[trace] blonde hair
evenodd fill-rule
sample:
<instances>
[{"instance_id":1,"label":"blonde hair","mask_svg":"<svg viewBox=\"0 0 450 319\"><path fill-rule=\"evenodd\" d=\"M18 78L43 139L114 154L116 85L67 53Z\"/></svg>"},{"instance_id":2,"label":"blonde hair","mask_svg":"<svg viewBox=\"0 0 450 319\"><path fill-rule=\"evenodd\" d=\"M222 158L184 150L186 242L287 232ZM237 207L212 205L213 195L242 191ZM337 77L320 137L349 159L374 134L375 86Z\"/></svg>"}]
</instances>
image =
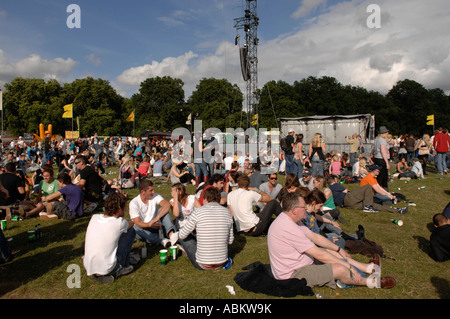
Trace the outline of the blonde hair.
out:
<instances>
[{"instance_id":1,"label":"blonde hair","mask_svg":"<svg viewBox=\"0 0 450 319\"><path fill-rule=\"evenodd\" d=\"M320 147L321 145L321 141L322 135L320 133L316 133L313 138L311 142L312 147Z\"/></svg>"},{"instance_id":2,"label":"blonde hair","mask_svg":"<svg viewBox=\"0 0 450 319\"><path fill-rule=\"evenodd\" d=\"M332 157L332 158L334 162L338 162L339 160L339 156L335 155Z\"/></svg>"},{"instance_id":3,"label":"blonde hair","mask_svg":"<svg viewBox=\"0 0 450 319\"><path fill-rule=\"evenodd\" d=\"M359 162L360 168L365 168L367 163L367 159L365 157L361 157L363 158L360 158Z\"/></svg>"},{"instance_id":4,"label":"blonde hair","mask_svg":"<svg viewBox=\"0 0 450 319\"><path fill-rule=\"evenodd\" d=\"M319 185L318 189L322 191L324 191L324 190L327 185L327 181L324 176L320 175L316 175L314 178L319 184Z\"/></svg>"}]
</instances>

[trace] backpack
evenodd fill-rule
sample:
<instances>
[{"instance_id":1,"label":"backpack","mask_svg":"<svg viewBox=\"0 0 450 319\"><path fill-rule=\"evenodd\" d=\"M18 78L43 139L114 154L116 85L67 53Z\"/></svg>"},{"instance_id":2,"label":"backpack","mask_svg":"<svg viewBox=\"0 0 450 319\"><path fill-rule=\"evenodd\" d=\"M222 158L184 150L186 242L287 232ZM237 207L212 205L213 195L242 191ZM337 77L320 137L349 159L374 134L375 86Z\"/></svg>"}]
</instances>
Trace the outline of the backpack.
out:
<instances>
[{"instance_id":1,"label":"backpack","mask_svg":"<svg viewBox=\"0 0 450 319\"><path fill-rule=\"evenodd\" d=\"M280 142L280 146L283 151L286 152L288 151L288 146L286 142L286 137L282 137L284 138L281 138Z\"/></svg>"}]
</instances>

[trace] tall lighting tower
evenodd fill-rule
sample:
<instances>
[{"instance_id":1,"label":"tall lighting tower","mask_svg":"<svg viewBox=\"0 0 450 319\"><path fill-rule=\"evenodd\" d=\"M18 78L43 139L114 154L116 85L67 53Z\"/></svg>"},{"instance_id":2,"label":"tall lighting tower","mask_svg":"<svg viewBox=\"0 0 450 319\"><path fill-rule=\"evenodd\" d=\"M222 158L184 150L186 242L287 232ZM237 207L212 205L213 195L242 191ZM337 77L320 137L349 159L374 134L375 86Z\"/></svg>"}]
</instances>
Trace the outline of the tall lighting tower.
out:
<instances>
[{"instance_id":1,"label":"tall lighting tower","mask_svg":"<svg viewBox=\"0 0 450 319\"><path fill-rule=\"evenodd\" d=\"M234 19L235 23L235 27L238 33L235 40L235 44L240 46L240 53L241 67L243 78L246 83L247 95L247 123L249 127L252 126L258 129L259 127L258 110L259 99L258 86L258 77L257 66L258 62L257 53L257 48L259 40L257 36L257 28L259 24L259 19L257 15L257 0L246 0L245 12L244 17ZM241 37L239 33L240 30L244 30L245 35L242 46L240 43ZM251 124L249 126L249 115Z\"/></svg>"}]
</instances>

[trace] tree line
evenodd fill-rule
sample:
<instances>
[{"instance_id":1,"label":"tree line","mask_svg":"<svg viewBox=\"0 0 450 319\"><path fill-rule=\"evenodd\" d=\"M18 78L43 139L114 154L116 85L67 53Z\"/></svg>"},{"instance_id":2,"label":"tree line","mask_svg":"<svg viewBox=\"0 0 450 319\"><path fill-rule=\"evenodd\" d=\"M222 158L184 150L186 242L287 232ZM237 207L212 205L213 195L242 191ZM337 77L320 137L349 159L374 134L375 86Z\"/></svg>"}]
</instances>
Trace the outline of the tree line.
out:
<instances>
[{"instance_id":1,"label":"tree line","mask_svg":"<svg viewBox=\"0 0 450 319\"><path fill-rule=\"evenodd\" d=\"M14 135L21 135L25 133L38 133L40 122L46 126L52 124L54 134L63 135L72 128L71 119L62 118L64 104L73 104L74 130L78 130L79 123L80 136L91 136L95 133L105 136L130 136L134 130L136 136L146 130L170 131L179 127L191 128L187 121L190 114L191 124L195 120L202 120L202 128L215 127L223 131L227 128L248 128L250 115L245 112L245 98L239 87L225 79L202 78L189 98L185 99L184 84L180 79L165 76L145 79L140 85L139 91L129 98L125 98L118 94L107 80L89 77L61 85L57 80L18 78L6 84L3 94L4 129ZM427 125L427 116L434 114L436 128L440 126L449 128L450 120L450 98L441 88L427 89L420 83L407 79L397 82L386 95L359 86L343 85L332 77L325 76L318 78L312 76L290 84L283 81L269 81L259 91L258 119L260 128L279 128L278 118L323 115L374 114L377 127L384 125L394 134L410 134L419 135L432 132L433 126ZM135 123L126 120L132 111L135 116Z\"/></svg>"}]
</instances>

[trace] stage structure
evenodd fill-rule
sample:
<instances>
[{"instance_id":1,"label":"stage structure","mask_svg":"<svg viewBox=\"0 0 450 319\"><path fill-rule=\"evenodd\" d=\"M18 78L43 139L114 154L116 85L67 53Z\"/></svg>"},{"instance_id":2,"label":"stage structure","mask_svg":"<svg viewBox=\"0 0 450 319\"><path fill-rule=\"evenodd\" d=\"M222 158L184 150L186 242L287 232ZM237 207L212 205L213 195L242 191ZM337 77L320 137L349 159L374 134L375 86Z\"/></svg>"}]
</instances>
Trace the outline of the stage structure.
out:
<instances>
[{"instance_id":1,"label":"stage structure","mask_svg":"<svg viewBox=\"0 0 450 319\"><path fill-rule=\"evenodd\" d=\"M259 19L257 15L257 0L245 0L245 6L244 17L234 19L235 23L235 27L238 33L235 39L235 45L239 45L240 55L241 69L244 81L246 82L246 99L247 123L247 127L253 127L258 130L259 126L258 111L259 98L258 85L258 75L257 66L258 62L257 53L257 49L259 40L257 36L257 28L259 24ZM242 39L239 31L244 31L244 36ZM241 40L243 40L243 44L241 45Z\"/></svg>"}]
</instances>

